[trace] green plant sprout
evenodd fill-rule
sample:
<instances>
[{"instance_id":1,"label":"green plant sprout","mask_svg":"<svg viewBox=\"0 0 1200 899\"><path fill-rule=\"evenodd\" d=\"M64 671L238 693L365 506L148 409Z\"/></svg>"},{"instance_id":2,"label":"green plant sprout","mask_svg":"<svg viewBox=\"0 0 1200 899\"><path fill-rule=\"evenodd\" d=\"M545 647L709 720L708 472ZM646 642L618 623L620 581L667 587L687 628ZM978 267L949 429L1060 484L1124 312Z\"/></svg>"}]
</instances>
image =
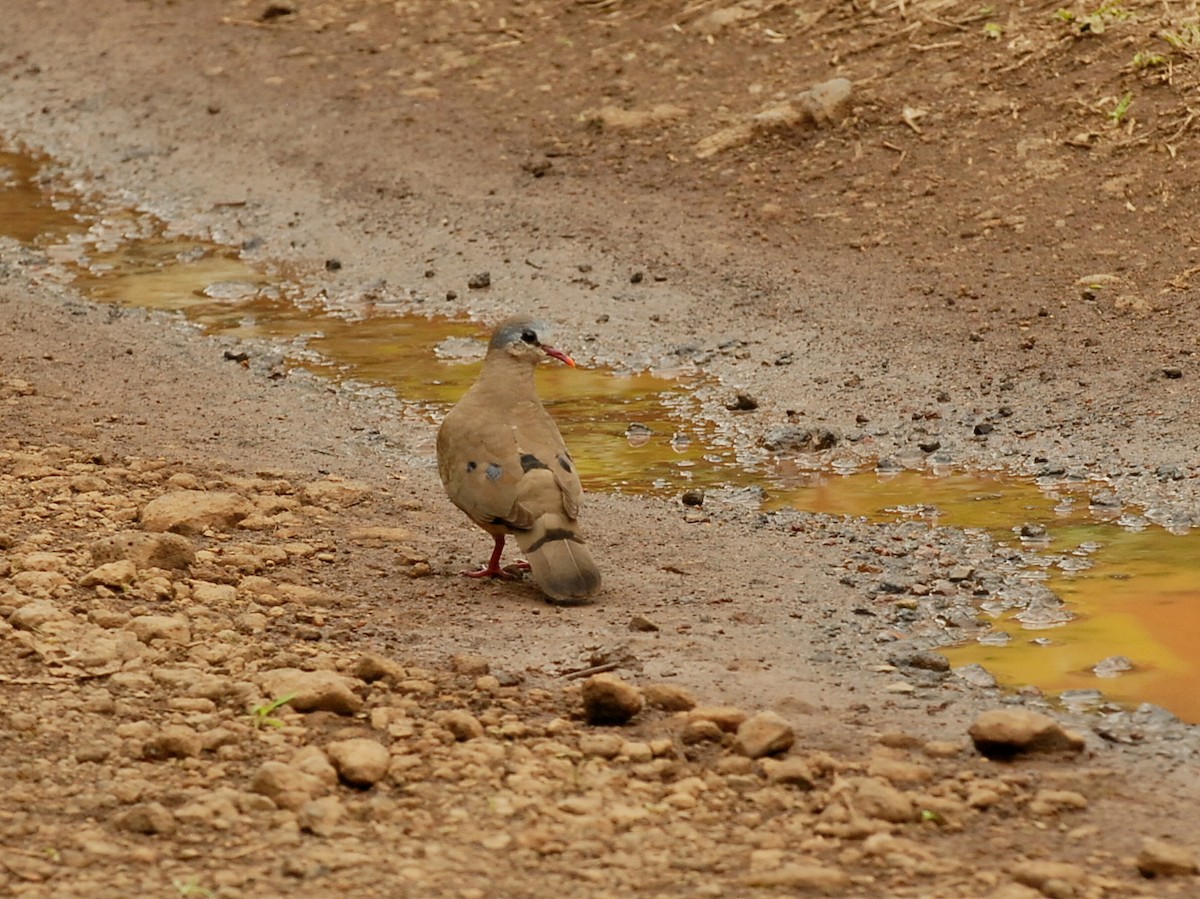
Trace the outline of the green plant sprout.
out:
<instances>
[{"instance_id":1,"label":"green plant sprout","mask_svg":"<svg viewBox=\"0 0 1200 899\"><path fill-rule=\"evenodd\" d=\"M993 40L997 40L1003 35L1003 29L998 23L988 22L981 27L986 38Z\"/></svg>"},{"instance_id":2,"label":"green plant sprout","mask_svg":"<svg viewBox=\"0 0 1200 899\"><path fill-rule=\"evenodd\" d=\"M253 711L255 727L269 726L274 727L284 727L284 722L273 716L275 712L295 698L298 694L290 693L256 707Z\"/></svg>"},{"instance_id":3,"label":"green plant sprout","mask_svg":"<svg viewBox=\"0 0 1200 899\"><path fill-rule=\"evenodd\" d=\"M1134 56L1131 62L1131 67L1137 71L1142 71L1163 66L1167 63L1167 59L1164 55L1147 51L1138 51Z\"/></svg>"},{"instance_id":4,"label":"green plant sprout","mask_svg":"<svg viewBox=\"0 0 1200 899\"><path fill-rule=\"evenodd\" d=\"M1182 22L1178 31L1160 31L1160 37L1174 49L1189 56L1200 56L1200 22Z\"/></svg>"},{"instance_id":5,"label":"green plant sprout","mask_svg":"<svg viewBox=\"0 0 1200 899\"><path fill-rule=\"evenodd\" d=\"M1120 125L1131 107L1133 102L1132 92L1128 92L1121 97L1112 111L1107 114L1112 121L1114 125Z\"/></svg>"}]
</instances>

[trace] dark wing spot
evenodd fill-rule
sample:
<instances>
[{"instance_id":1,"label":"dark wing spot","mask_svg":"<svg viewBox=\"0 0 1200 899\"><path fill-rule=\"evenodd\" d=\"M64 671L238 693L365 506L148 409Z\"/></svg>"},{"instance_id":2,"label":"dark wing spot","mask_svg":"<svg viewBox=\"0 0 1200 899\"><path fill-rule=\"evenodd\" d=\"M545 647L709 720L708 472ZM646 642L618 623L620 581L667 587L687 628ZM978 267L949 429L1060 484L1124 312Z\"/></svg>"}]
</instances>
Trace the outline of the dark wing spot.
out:
<instances>
[{"instance_id":1,"label":"dark wing spot","mask_svg":"<svg viewBox=\"0 0 1200 899\"><path fill-rule=\"evenodd\" d=\"M502 467L496 463L489 463L485 471L485 475L489 480L494 481L498 480L502 474Z\"/></svg>"},{"instance_id":2,"label":"dark wing spot","mask_svg":"<svg viewBox=\"0 0 1200 899\"><path fill-rule=\"evenodd\" d=\"M527 473L536 469L546 469L549 468L534 455L529 453L524 453L520 459L523 472Z\"/></svg>"},{"instance_id":3,"label":"dark wing spot","mask_svg":"<svg viewBox=\"0 0 1200 899\"><path fill-rule=\"evenodd\" d=\"M565 453L561 453L557 456L557 460L561 468L566 472L571 473L573 469L569 455Z\"/></svg>"},{"instance_id":4,"label":"dark wing spot","mask_svg":"<svg viewBox=\"0 0 1200 899\"><path fill-rule=\"evenodd\" d=\"M469 461L466 466L466 471L469 473L475 471L477 467L477 463L474 461Z\"/></svg>"},{"instance_id":5,"label":"dark wing spot","mask_svg":"<svg viewBox=\"0 0 1200 899\"><path fill-rule=\"evenodd\" d=\"M583 542L578 535L569 530L558 528L552 528L547 530L543 537L538 540L525 551L528 553L532 553L539 549L546 543L562 540L569 540L578 543Z\"/></svg>"}]
</instances>

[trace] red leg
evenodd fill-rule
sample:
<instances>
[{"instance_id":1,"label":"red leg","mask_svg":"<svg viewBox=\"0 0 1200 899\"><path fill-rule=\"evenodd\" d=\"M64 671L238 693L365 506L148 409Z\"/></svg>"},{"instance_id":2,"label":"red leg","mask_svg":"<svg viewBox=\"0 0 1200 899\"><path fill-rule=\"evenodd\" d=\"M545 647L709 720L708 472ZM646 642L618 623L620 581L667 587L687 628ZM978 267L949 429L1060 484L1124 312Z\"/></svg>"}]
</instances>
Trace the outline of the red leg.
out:
<instances>
[{"instance_id":1,"label":"red leg","mask_svg":"<svg viewBox=\"0 0 1200 899\"><path fill-rule=\"evenodd\" d=\"M463 571L462 575L473 578L494 577L506 579L514 579L512 575L502 569L499 564L505 544L505 536L502 534L494 536L495 545L489 561L486 566L480 569Z\"/></svg>"}]
</instances>

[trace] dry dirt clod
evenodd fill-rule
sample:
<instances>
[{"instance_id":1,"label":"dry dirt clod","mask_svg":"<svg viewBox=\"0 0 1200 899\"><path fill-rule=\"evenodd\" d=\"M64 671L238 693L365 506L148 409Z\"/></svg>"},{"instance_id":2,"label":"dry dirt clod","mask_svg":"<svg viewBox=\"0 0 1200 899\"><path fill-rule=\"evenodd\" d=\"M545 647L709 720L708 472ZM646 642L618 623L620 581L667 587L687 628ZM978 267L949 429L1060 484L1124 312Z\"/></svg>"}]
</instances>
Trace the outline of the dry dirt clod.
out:
<instances>
[{"instance_id":1,"label":"dry dirt clod","mask_svg":"<svg viewBox=\"0 0 1200 899\"><path fill-rule=\"evenodd\" d=\"M584 705L585 720L591 725L623 725L641 711L645 703L641 690L613 674L601 673L588 678L583 683L581 693Z\"/></svg>"},{"instance_id":2,"label":"dry dirt clod","mask_svg":"<svg viewBox=\"0 0 1200 899\"><path fill-rule=\"evenodd\" d=\"M353 738L332 743L326 747L326 752L341 780L352 786L362 788L371 787L387 774L391 759L391 755L387 748L377 741L366 738Z\"/></svg>"},{"instance_id":3,"label":"dry dirt clod","mask_svg":"<svg viewBox=\"0 0 1200 899\"><path fill-rule=\"evenodd\" d=\"M989 758L1005 759L1026 753L1081 752L1086 744L1081 736L1064 728L1052 718L1044 714L1024 709L999 709L985 712L978 716L969 729L969 733L978 751Z\"/></svg>"},{"instance_id":4,"label":"dry dirt clod","mask_svg":"<svg viewBox=\"0 0 1200 899\"><path fill-rule=\"evenodd\" d=\"M1200 870L1195 853L1183 847L1156 838L1144 838L1137 860L1137 870L1145 877L1170 877L1196 875Z\"/></svg>"},{"instance_id":5,"label":"dry dirt clod","mask_svg":"<svg viewBox=\"0 0 1200 899\"><path fill-rule=\"evenodd\" d=\"M739 753L753 759L785 752L795 743L795 732L793 726L775 712L765 711L749 717L738 726L733 747Z\"/></svg>"}]
</instances>

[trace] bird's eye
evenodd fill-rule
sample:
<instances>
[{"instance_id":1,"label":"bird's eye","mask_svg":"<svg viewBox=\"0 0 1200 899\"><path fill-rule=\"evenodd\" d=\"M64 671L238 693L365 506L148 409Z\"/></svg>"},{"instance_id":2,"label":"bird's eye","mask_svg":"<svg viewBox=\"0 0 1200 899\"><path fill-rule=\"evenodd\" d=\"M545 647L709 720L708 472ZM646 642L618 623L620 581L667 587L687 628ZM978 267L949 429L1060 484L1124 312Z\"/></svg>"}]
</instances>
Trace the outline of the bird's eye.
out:
<instances>
[{"instance_id":1,"label":"bird's eye","mask_svg":"<svg viewBox=\"0 0 1200 899\"><path fill-rule=\"evenodd\" d=\"M531 329L524 329L521 334L521 340L530 344L535 344L538 342L536 332Z\"/></svg>"}]
</instances>

